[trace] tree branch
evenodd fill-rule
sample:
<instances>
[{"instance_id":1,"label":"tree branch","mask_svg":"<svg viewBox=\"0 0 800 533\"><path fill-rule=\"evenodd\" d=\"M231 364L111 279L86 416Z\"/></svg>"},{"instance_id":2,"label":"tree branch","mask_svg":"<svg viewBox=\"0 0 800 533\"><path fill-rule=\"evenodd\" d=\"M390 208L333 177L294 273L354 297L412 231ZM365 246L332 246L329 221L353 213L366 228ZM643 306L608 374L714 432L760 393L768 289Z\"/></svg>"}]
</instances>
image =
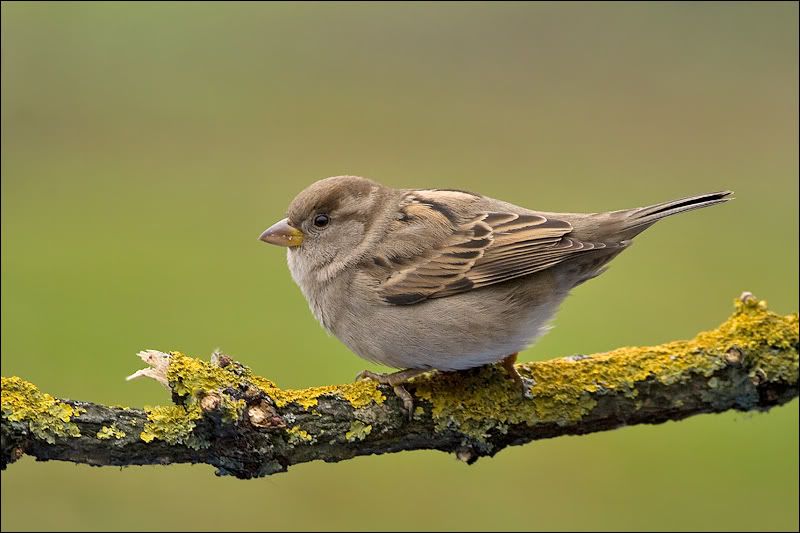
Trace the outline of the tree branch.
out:
<instances>
[{"instance_id":1,"label":"tree branch","mask_svg":"<svg viewBox=\"0 0 800 533\"><path fill-rule=\"evenodd\" d=\"M21 378L2 378L2 469L26 453L40 460L63 460L94 465L121 465L204 463L216 466L218 473L250 478L284 471L291 465L316 460L335 462L356 456L420 449L451 451L468 464L509 446L562 435L590 433L640 423L654 424L698 414L735 410L766 410L798 396L798 314L783 317L769 312L764 304L746 292L736 302L736 312L717 329L702 333L690 341L677 341L654 347L622 348L611 352L518 365L519 372L536 380L533 399L525 399L499 365L455 373L432 372L416 378L408 386L417 406L410 421L391 389L370 381L300 390L283 390L223 354L214 354L210 363L179 354L150 351L139 353L149 366L133 375L157 379L170 389L174 405L134 409L52 398Z\"/></svg>"}]
</instances>

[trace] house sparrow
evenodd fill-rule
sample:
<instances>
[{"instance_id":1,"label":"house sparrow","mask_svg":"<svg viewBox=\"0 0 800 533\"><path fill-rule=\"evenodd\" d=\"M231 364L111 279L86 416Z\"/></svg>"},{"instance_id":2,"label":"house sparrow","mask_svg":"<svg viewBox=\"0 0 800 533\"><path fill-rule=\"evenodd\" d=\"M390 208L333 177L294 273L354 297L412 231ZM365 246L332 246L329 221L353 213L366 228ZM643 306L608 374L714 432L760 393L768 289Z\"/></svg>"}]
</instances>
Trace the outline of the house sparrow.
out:
<instances>
[{"instance_id":1,"label":"house sparrow","mask_svg":"<svg viewBox=\"0 0 800 533\"><path fill-rule=\"evenodd\" d=\"M607 263L630 245L635 236L663 217L728 201L731 191L703 194L641 208L589 214L539 212L466 191L446 189L394 189L361 177L337 176L317 181L300 193L289 205L287 216L259 235L263 242L287 247L290 273L308 301L314 315L326 329L362 358L405 370L383 375L364 370L357 379L368 378L391 385L410 413L414 402L401 383L428 370L455 371L502 361L510 378L515 380L529 397L532 382L521 377L513 366L518 352L530 345L549 328L547 324L571 289L603 272Z\"/></svg>"}]
</instances>

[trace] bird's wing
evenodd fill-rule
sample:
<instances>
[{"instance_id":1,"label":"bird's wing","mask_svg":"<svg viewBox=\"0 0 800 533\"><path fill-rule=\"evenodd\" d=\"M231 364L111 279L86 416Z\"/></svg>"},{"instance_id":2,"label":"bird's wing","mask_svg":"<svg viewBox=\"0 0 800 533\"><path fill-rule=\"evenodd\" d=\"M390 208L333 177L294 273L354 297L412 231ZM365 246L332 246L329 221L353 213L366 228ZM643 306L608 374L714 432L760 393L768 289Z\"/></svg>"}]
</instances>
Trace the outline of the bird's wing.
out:
<instances>
[{"instance_id":1,"label":"bird's wing","mask_svg":"<svg viewBox=\"0 0 800 533\"><path fill-rule=\"evenodd\" d=\"M424 196L416 198L401 210L401 216L390 233L393 240L386 249L392 251L373 258L374 264L383 268L384 275L377 288L381 297L388 303L398 305L410 305L431 298L445 297L535 273L553 266L578 253L619 245L596 242L584 242L568 235L574 229L569 222L541 214L524 214L496 211L473 213L467 217L457 215L451 208L434 201L428 201ZM413 240L408 237L421 234L425 238Z\"/></svg>"}]
</instances>

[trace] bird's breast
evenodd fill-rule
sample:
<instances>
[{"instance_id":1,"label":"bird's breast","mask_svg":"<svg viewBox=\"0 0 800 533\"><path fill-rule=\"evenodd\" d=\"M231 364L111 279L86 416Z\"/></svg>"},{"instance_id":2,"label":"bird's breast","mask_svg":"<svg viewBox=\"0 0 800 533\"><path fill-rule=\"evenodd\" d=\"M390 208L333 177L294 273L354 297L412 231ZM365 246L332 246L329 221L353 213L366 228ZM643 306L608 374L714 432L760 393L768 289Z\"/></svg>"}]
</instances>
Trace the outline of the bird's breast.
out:
<instances>
[{"instance_id":1,"label":"bird's breast","mask_svg":"<svg viewBox=\"0 0 800 533\"><path fill-rule=\"evenodd\" d=\"M316 273L299 254L292 250L288 250L287 257L287 262L292 278L301 290L309 305L311 312L328 332L333 333L337 307L334 298L333 281L320 281Z\"/></svg>"}]
</instances>

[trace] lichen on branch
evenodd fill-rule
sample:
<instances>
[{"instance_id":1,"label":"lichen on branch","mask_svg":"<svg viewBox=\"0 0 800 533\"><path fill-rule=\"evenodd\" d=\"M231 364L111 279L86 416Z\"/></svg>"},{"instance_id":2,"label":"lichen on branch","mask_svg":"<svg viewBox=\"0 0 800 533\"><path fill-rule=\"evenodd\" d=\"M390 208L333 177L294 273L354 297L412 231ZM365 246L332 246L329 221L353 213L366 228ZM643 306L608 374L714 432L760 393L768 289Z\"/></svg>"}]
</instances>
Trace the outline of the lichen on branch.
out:
<instances>
[{"instance_id":1,"label":"lichen on branch","mask_svg":"<svg viewBox=\"0 0 800 533\"><path fill-rule=\"evenodd\" d=\"M627 347L604 353L516 365L522 375L534 378L533 398L524 398L500 365L450 373L430 372L414 379L408 386L417 406L409 421L400 401L388 387L369 381L285 391L228 356L216 352L208 362L176 352L143 351L139 355L149 366L130 376L156 379L168 388L174 403L138 410L56 399L18 377L2 378L2 468L24 455L101 465L160 464L175 462L206 463L216 466L218 473L247 478L272 474L309 460L339 461L355 456L419 449L435 449L451 452L468 464L509 446L561 435L589 433L637 423L657 423L698 414L729 410L764 410L798 397L798 315L780 316L769 311L765 303L746 293L736 300L734 314L718 328L698 334L694 339L649 347Z\"/></svg>"},{"instance_id":2,"label":"lichen on branch","mask_svg":"<svg viewBox=\"0 0 800 533\"><path fill-rule=\"evenodd\" d=\"M80 437L81 433L77 425L71 421L73 417L86 410L57 399L48 394L42 392L34 385L17 377L2 377L2 415L4 422L6 418L10 423L19 422L35 437L53 445L58 437Z\"/></svg>"}]
</instances>

